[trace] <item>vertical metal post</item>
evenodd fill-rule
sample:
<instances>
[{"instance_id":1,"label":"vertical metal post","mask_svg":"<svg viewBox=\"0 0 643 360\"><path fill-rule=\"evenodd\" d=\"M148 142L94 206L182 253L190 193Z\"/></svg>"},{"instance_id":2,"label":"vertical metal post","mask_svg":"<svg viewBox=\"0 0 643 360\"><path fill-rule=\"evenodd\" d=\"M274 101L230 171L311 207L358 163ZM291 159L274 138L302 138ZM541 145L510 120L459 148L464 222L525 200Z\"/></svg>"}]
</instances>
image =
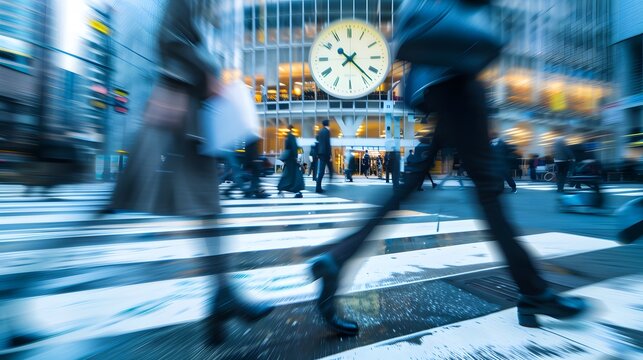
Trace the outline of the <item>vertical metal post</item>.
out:
<instances>
[{"instance_id":1,"label":"vertical metal post","mask_svg":"<svg viewBox=\"0 0 643 360\"><path fill-rule=\"evenodd\" d=\"M48 27L50 22L50 11L49 0L42 0L42 5L41 32L39 41L40 43L40 67L38 76L39 80L37 116L38 118L38 145L42 144L42 141L45 136L47 125L46 116L47 118L47 91L48 83L49 61L49 52L48 48L50 43L50 32Z\"/></svg>"},{"instance_id":2,"label":"vertical metal post","mask_svg":"<svg viewBox=\"0 0 643 360\"><path fill-rule=\"evenodd\" d=\"M106 75L105 80L105 86L107 90L107 107L105 112L103 128L103 149L104 153L103 160L103 170L102 181L111 181L111 130L110 117L111 119L111 108L113 104L112 97L112 75L113 70L112 65L113 52L112 37L114 33L112 27L112 20L113 8L109 7L107 11L107 19L110 30L109 34L107 34L107 54L105 66Z\"/></svg>"}]
</instances>

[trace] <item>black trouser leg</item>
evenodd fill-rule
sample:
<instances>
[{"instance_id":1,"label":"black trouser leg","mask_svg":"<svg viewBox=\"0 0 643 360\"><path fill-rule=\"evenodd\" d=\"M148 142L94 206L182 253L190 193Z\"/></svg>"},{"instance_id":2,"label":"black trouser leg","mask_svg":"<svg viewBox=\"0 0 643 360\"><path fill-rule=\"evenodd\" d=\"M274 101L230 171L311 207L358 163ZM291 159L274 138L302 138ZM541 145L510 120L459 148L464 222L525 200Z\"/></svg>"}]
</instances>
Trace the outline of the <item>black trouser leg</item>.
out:
<instances>
[{"instance_id":1,"label":"black trouser leg","mask_svg":"<svg viewBox=\"0 0 643 360\"><path fill-rule=\"evenodd\" d=\"M478 199L489 225L490 231L502 250L512 276L522 293L528 295L538 294L545 290L547 285L539 275L529 255L516 239L513 226L508 222L499 199L500 194L497 185L502 180L497 176L498 172L494 168L496 163L487 137L488 127L484 89L478 81L462 77L437 86L433 95L439 118L444 121L448 130L448 138L455 143L462 158L463 162L467 164L467 171L476 186Z\"/></svg>"},{"instance_id":2,"label":"black trouser leg","mask_svg":"<svg viewBox=\"0 0 643 360\"><path fill-rule=\"evenodd\" d=\"M316 191L322 191L322 182L326 168L326 163L328 162L324 159L320 158L319 157L317 165L316 186Z\"/></svg>"},{"instance_id":3,"label":"black trouser leg","mask_svg":"<svg viewBox=\"0 0 643 360\"><path fill-rule=\"evenodd\" d=\"M528 254L515 238L514 230L505 217L499 198L498 183L501 179L496 174L494 167L495 163L487 137L488 131L485 96L483 88L476 80L460 77L435 86L431 89L427 100L434 104L431 108L437 110L439 121L445 122L447 131L444 135L450 141L454 141L467 164L470 175L476 186L479 201L486 217L493 237L499 244L509 266L509 271L523 294L533 295L542 293L548 287L539 275ZM408 173L407 180L402 188L389 199L361 229L337 243L329 252L340 267L357 252L368 235L381 220L385 214L416 189L418 184L430 167L431 161L426 160L417 166L414 173Z\"/></svg>"},{"instance_id":4,"label":"black trouser leg","mask_svg":"<svg viewBox=\"0 0 643 360\"><path fill-rule=\"evenodd\" d=\"M556 175L557 179L557 188L558 192L562 192L564 191L564 187L566 183L567 178L567 174L569 170L569 162L567 161L564 161L556 163L557 169Z\"/></svg>"},{"instance_id":5,"label":"black trouser leg","mask_svg":"<svg viewBox=\"0 0 643 360\"><path fill-rule=\"evenodd\" d=\"M516 184L514 180L510 174L509 173L505 173L504 179L511 188L512 189L516 189Z\"/></svg>"}]
</instances>

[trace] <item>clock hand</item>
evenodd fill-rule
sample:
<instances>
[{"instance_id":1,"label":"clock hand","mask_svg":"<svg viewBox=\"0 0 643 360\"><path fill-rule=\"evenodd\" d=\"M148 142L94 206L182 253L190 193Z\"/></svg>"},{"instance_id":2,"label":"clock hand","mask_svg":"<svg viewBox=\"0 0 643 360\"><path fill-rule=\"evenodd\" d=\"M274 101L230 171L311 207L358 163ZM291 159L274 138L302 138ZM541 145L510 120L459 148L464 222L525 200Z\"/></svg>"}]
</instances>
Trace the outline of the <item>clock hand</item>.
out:
<instances>
[{"instance_id":1,"label":"clock hand","mask_svg":"<svg viewBox=\"0 0 643 360\"><path fill-rule=\"evenodd\" d=\"M353 59L351 59L351 63L370 80L372 81L372 78L358 65L357 65Z\"/></svg>"},{"instance_id":2,"label":"clock hand","mask_svg":"<svg viewBox=\"0 0 643 360\"><path fill-rule=\"evenodd\" d=\"M356 55L355 51L350 57L346 56L347 59L342 63L342 66L344 66L349 62L353 62L353 59Z\"/></svg>"},{"instance_id":3,"label":"clock hand","mask_svg":"<svg viewBox=\"0 0 643 360\"><path fill-rule=\"evenodd\" d=\"M342 64L342 66L345 66L349 61L350 63L356 54L354 51L353 55L349 56L344 52L343 48L339 47L337 51L338 51L339 54L344 56L346 59Z\"/></svg>"}]
</instances>

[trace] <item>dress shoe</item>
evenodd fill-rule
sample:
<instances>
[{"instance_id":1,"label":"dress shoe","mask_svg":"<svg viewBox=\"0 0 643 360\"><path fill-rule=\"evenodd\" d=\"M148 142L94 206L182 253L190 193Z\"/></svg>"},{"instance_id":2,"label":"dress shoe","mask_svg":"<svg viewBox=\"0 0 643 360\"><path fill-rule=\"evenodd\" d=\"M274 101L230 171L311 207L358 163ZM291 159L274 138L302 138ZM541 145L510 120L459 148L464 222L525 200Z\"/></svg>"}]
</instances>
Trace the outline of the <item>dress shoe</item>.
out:
<instances>
[{"instance_id":1,"label":"dress shoe","mask_svg":"<svg viewBox=\"0 0 643 360\"><path fill-rule=\"evenodd\" d=\"M519 324L522 326L536 328L540 326L535 315L544 315L559 319L569 319L584 313L589 307L587 303L584 299L579 297L563 296L555 294L547 289L543 294L535 296L530 296L522 295L519 300L517 307Z\"/></svg>"},{"instance_id":2,"label":"dress shoe","mask_svg":"<svg viewBox=\"0 0 643 360\"><path fill-rule=\"evenodd\" d=\"M269 314L275 307L264 304L252 304L245 301L236 296L228 286L223 286L218 292L210 314L206 319L207 335L207 342L211 345L219 345L225 341L226 334L224 327L226 321L234 318L238 318L248 323L256 322Z\"/></svg>"},{"instance_id":3,"label":"dress shoe","mask_svg":"<svg viewBox=\"0 0 643 360\"><path fill-rule=\"evenodd\" d=\"M326 192L325 190L321 189L317 189L315 192L319 194L322 194Z\"/></svg>"},{"instance_id":4,"label":"dress shoe","mask_svg":"<svg viewBox=\"0 0 643 360\"><path fill-rule=\"evenodd\" d=\"M317 306L322 316L330 328L339 335L354 336L358 334L359 328L356 322L347 319L343 319L337 315L335 304L335 295L338 285L339 268L333 258L328 253L315 258L312 262L311 271L315 279L321 278L322 282L322 290L319 297Z\"/></svg>"},{"instance_id":5,"label":"dress shoe","mask_svg":"<svg viewBox=\"0 0 643 360\"><path fill-rule=\"evenodd\" d=\"M299 193L296 193L294 197L297 198L303 198L303 194L301 192L297 192Z\"/></svg>"}]
</instances>

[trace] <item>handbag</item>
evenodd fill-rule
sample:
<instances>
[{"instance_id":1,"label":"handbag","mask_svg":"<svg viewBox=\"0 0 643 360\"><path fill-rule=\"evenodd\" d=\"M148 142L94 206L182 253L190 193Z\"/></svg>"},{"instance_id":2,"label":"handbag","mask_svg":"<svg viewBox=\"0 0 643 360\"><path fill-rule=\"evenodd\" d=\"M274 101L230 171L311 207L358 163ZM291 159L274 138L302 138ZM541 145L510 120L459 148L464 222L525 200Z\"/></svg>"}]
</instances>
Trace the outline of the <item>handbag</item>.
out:
<instances>
[{"instance_id":1,"label":"handbag","mask_svg":"<svg viewBox=\"0 0 643 360\"><path fill-rule=\"evenodd\" d=\"M214 157L223 157L228 153L234 151L238 142L244 142L249 143L254 142L261 138L260 134L259 121L254 101L246 85L238 80L224 86L219 96L213 96L204 101L201 107L198 120L200 147L199 152L203 155Z\"/></svg>"},{"instance_id":2,"label":"handbag","mask_svg":"<svg viewBox=\"0 0 643 360\"><path fill-rule=\"evenodd\" d=\"M169 129L176 129L181 127L184 122L189 106L189 97L187 90L166 81L161 80L156 84L148 101L146 107L143 117L145 123L149 125Z\"/></svg>"},{"instance_id":3,"label":"handbag","mask_svg":"<svg viewBox=\"0 0 643 360\"><path fill-rule=\"evenodd\" d=\"M456 0L417 0L413 1L405 1L398 11L398 29L394 40L397 58L411 63L450 68L457 73L464 74L477 74L499 55L503 44L499 36L495 31L488 15L486 1Z\"/></svg>"}]
</instances>

